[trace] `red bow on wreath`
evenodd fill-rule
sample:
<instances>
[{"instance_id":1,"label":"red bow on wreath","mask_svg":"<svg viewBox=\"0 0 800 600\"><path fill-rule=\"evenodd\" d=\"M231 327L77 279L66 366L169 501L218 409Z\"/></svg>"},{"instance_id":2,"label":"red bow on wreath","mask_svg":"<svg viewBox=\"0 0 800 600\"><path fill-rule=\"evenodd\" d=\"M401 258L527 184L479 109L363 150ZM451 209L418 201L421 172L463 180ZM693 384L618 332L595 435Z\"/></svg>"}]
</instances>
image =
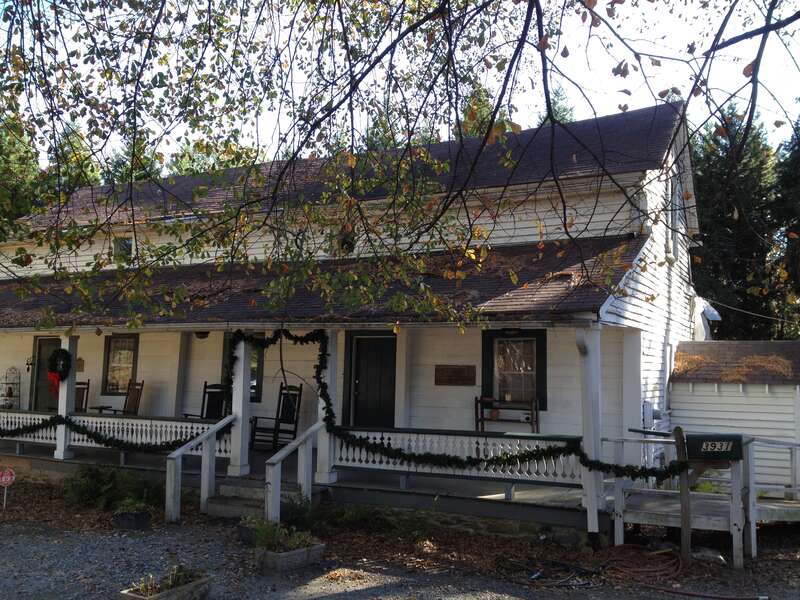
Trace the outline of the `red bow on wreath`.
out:
<instances>
[{"instance_id":1,"label":"red bow on wreath","mask_svg":"<svg viewBox=\"0 0 800 600\"><path fill-rule=\"evenodd\" d=\"M59 388L61 380L58 372L51 371L47 373L47 378L49 383L48 388L51 394L54 398L58 398Z\"/></svg>"}]
</instances>

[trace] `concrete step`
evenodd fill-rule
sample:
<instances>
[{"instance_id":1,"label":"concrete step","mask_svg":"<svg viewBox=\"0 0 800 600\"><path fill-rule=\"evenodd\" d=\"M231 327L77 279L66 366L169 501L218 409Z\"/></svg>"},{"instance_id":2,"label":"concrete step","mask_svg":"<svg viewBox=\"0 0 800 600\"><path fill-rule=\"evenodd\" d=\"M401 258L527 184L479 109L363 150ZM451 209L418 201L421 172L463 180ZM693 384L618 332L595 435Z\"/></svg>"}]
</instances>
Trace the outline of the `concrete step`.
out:
<instances>
[{"instance_id":1,"label":"concrete step","mask_svg":"<svg viewBox=\"0 0 800 600\"><path fill-rule=\"evenodd\" d=\"M214 496L208 499L208 505L207 514L218 517L231 518L239 518L246 516L263 517L264 513L264 503L263 496L261 500L256 500L248 498Z\"/></svg>"},{"instance_id":2,"label":"concrete step","mask_svg":"<svg viewBox=\"0 0 800 600\"><path fill-rule=\"evenodd\" d=\"M219 482L218 489L218 495L225 497L236 497L241 498L254 499L263 501L265 492L264 482L259 480L238 480L228 481ZM299 493L299 487L294 483L282 482L281 486L282 496L295 495Z\"/></svg>"}]
</instances>

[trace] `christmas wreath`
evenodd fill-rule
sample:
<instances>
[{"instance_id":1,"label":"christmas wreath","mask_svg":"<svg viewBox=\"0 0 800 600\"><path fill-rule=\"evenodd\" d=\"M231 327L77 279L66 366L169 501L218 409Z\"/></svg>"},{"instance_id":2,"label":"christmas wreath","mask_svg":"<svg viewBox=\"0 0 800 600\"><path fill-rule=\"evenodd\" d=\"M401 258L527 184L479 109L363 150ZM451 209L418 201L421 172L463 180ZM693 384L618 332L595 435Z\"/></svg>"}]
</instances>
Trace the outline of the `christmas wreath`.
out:
<instances>
[{"instance_id":1,"label":"christmas wreath","mask_svg":"<svg viewBox=\"0 0 800 600\"><path fill-rule=\"evenodd\" d=\"M71 355L66 349L58 348L52 352L48 359L47 370L47 376L49 383L49 391L54 397L58 395L59 384L68 377L71 369Z\"/></svg>"}]
</instances>

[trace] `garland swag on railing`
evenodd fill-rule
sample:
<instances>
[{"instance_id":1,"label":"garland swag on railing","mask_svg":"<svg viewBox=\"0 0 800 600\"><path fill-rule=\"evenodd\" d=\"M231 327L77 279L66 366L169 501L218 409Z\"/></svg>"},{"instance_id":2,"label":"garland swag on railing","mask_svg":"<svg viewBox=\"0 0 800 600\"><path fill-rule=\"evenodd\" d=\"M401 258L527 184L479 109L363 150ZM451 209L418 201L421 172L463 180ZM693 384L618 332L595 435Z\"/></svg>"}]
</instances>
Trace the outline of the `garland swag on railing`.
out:
<instances>
[{"instance_id":1,"label":"garland swag on railing","mask_svg":"<svg viewBox=\"0 0 800 600\"><path fill-rule=\"evenodd\" d=\"M514 454L506 453L491 457L466 457L437 453L415 453L392 447L382 442L374 442L355 435L336 425L336 417L324 375L328 367L328 336L325 330L315 330L303 335L295 335L285 329L278 329L271 336L262 338L246 334L240 330L233 333L228 356L228 373L232 374L236 359L235 348L239 341L244 341L264 351L284 338L297 345L318 344L318 357L314 372L314 377L323 406L323 419L328 433L335 436L350 446L381 455L387 458L412 464L457 469L471 469L483 467L496 467L515 466L522 463L568 456L576 456L581 465L592 471L600 471L606 474L633 479L655 478L659 482L679 475L690 467L686 461L673 461L663 468L613 464L590 458L581 447L579 439L568 441L562 446L550 446L525 450Z\"/></svg>"},{"instance_id":2,"label":"garland swag on railing","mask_svg":"<svg viewBox=\"0 0 800 600\"><path fill-rule=\"evenodd\" d=\"M83 435L100 445L130 452L153 453L170 452L192 441L195 436L154 444L150 443L136 443L112 437L93 430L72 420L71 418L60 415L55 415L38 423L31 424L9 429L0 428L0 438L25 436L46 429L61 425L65 425L71 431Z\"/></svg>"}]
</instances>

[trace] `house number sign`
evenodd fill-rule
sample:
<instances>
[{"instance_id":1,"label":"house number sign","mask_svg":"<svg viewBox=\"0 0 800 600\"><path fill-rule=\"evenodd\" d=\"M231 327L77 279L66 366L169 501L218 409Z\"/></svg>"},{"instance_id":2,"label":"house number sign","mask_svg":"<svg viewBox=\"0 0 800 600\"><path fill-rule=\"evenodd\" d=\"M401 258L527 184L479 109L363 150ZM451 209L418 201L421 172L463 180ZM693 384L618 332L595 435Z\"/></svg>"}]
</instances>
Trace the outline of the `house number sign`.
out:
<instances>
[{"instance_id":1,"label":"house number sign","mask_svg":"<svg viewBox=\"0 0 800 600\"><path fill-rule=\"evenodd\" d=\"M686 434L687 455L690 460L722 460L726 461L735 460L741 460L743 456L743 436L735 434Z\"/></svg>"}]
</instances>

